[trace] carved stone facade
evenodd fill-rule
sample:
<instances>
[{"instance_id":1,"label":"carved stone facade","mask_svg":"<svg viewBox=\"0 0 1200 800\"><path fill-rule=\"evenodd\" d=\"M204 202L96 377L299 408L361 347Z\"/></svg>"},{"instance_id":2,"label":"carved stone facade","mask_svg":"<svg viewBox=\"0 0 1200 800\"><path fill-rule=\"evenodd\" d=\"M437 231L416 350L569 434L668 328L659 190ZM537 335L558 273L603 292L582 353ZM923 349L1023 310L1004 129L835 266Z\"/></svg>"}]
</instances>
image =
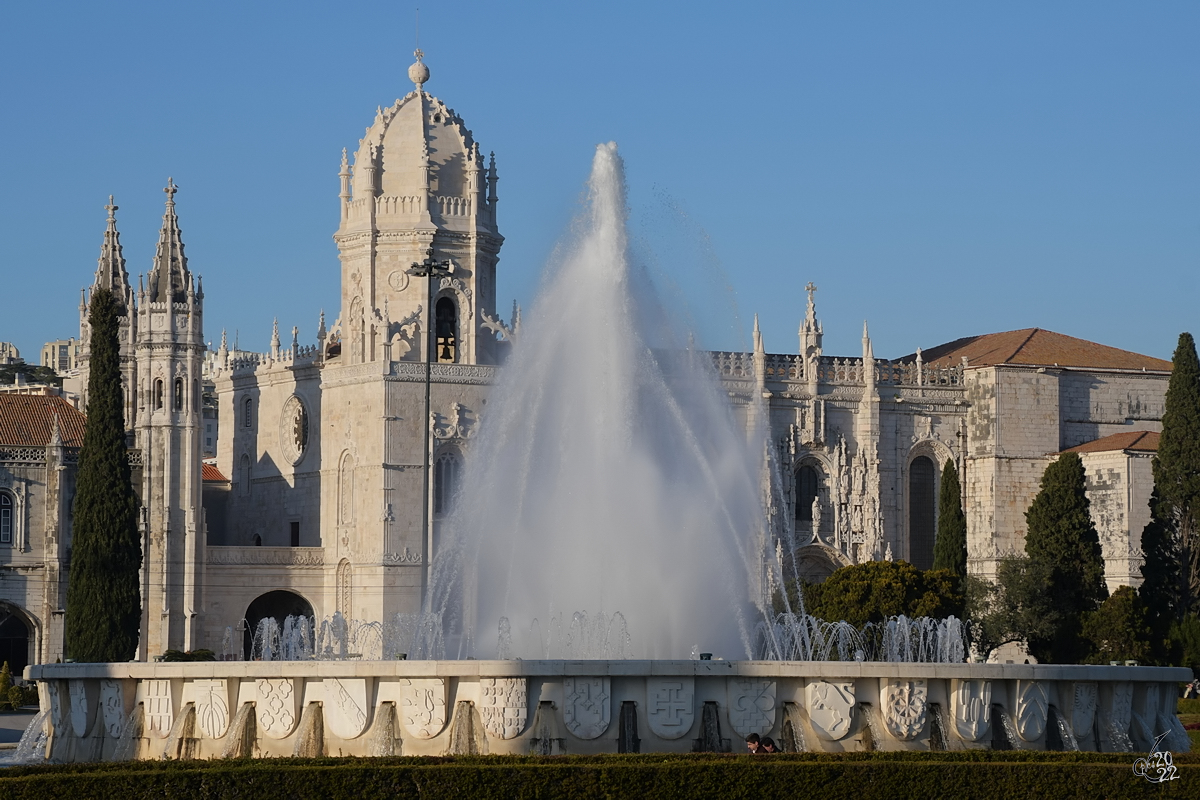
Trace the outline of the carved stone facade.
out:
<instances>
[{"instance_id":1,"label":"carved stone facade","mask_svg":"<svg viewBox=\"0 0 1200 800\"><path fill-rule=\"evenodd\" d=\"M440 534L477 432L487 424L486 402L508 350L519 345L519 309L507 323L495 312L496 272L502 240L497 221L497 170L455 111L425 91L429 68L417 63L415 89L377 112L353 154L343 153L336 232L342 283L332 324L320 313L314 334L281 342L278 325L263 352L252 352L222 335L216 350L204 347L202 287L187 266L170 182L158 252L147 284L131 287L119 243L112 203L94 286L114 289L127 310L121 329L127 424L133 433L146 540L142 660L171 649L221 648L228 628L288 609L380 621L420 609ZM769 353L756 326L752 352L711 352L714 370L745 430L769 431L761 484L768 514L758 538L763 596L793 574L819 581L840 566L883 558L931 566L941 470L951 460L959 468L968 520L969 569L991 577L1001 556L1023 548L1025 514L1046 465L1058 453L1117 433L1159 430L1169 363L1035 329L971 337L891 360L877 357L864 324L861 355L826 355L813 284L796 298L802 316L796 353ZM32 630L31 660L61 657L61 620L72 474L67 446L53 475L45 466L47 448L0 441L0 491L14 503L14 551L0 554L4 566L35 572L19 594L6 582L0 593ZM1089 484L1102 535L1109 581L1135 583L1147 457L1123 449L1112 464L1090 455ZM212 467L229 488L218 496L203 483L201 378L213 381L220 421ZM81 325L81 381L86 384L88 335ZM51 509L39 540L35 507Z\"/></svg>"}]
</instances>

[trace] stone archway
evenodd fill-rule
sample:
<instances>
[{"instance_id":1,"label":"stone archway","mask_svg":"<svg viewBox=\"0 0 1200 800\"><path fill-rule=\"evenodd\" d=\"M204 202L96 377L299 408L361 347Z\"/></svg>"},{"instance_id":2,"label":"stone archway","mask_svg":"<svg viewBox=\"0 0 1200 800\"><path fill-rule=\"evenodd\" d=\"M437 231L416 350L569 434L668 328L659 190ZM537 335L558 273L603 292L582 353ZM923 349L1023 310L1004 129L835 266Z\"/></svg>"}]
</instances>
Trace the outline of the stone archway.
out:
<instances>
[{"instance_id":1,"label":"stone archway","mask_svg":"<svg viewBox=\"0 0 1200 800\"><path fill-rule=\"evenodd\" d=\"M25 667L37 659L31 657L31 646L35 639L34 629L23 612L16 607L5 603L0 603L0 662L7 662L13 677L20 677Z\"/></svg>"},{"instance_id":2,"label":"stone archway","mask_svg":"<svg viewBox=\"0 0 1200 800\"><path fill-rule=\"evenodd\" d=\"M281 629L287 616L301 616L314 617L314 612L310 603L298 593L288 590L274 590L262 594L250 603L245 614L246 629L244 633L243 652L248 657L252 650L253 636L260 622L267 617L275 618Z\"/></svg>"},{"instance_id":3,"label":"stone archway","mask_svg":"<svg viewBox=\"0 0 1200 800\"><path fill-rule=\"evenodd\" d=\"M801 580L810 583L820 583L825 581L834 571L851 563L845 555L833 548L822 544L808 544L795 551L797 577Z\"/></svg>"}]
</instances>

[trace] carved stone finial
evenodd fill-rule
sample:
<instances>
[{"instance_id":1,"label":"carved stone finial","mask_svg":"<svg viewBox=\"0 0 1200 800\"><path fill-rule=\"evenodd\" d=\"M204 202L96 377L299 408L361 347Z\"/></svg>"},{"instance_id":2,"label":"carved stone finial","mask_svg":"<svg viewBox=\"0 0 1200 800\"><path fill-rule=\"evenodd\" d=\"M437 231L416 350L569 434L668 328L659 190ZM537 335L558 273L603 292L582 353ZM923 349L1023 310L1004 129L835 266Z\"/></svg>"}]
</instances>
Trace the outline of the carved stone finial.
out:
<instances>
[{"instance_id":1,"label":"carved stone finial","mask_svg":"<svg viewBox=\"0 0 1200 800\"><path fill-rule=\"evenodd\" d=\"M169 176L167 188L166 186L163 191L167 194L168 198L167 203L172 206L174 201L174 196L178 190L179 187L173 183L173 179Z\"/></svg>"},{"instance_id":2,"label":"carved stone finial","mask_svg":"<svg viewBox=\"0 0 1200 800\"><path fill-rule=\"evenodd\" d=\"M115 212L119 207L114 202L114 196L110 194L109 203L104 207L108 212L108 223L115 223Z\"/></svg>"},{"instance_id":3,"label":"carved stone finial","mask_svg":"<svg viewBox=\"0 0 1200 800\"><path fill-rule=\"evenodd\" d=\"M419 47L414 52L416 62L408 68L408 76L414 83L418 92L423 91L423 84L429 81L430 74L430 70L422 61L424 54Z\"/></svg>"}]
</instances>

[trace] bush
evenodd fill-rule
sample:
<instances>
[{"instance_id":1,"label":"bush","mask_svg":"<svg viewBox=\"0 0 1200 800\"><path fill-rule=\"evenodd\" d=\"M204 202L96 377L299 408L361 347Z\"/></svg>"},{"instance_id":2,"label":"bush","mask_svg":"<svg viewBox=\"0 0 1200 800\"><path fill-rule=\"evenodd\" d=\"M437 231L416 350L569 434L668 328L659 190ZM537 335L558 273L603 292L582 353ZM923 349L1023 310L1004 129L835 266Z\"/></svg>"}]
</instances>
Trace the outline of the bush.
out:
<instances>
[{"instance_id":1,"label":"bush","mask_svg":"<svg viewBox=\"0 0 1200 800\"><path fill-rule=\"evenodd\" d=\"M920 571L906 561L872 561L837 569L823 584L805 585L803 591L806 611L813 616L829 621L844 620L858 626L896 616L945 618L952 615L961 617L963 613L963 597L958 588L958 577L950 570Z\"/></svg>"},{"instance_id":2,"label":"bush","mask_svg":"<svg viewBox=\"0 0 1200 800\"><path fill-rule=\"evenodd\" d=\"M214 652L208 649L199 649L192 651L167 650L159 660L163 662L204 662L217 660Z\"/></svg>"},{"instance_id":3,"label":"bush","mask_svg":"<svg viewBox=\"0 0 1200 800\"><path fill-rule=\"evenodd\" d=\"M988 797L1045 797L1066 798L1183 796L1200 776L1200 758L1185 753L1175 759L1182 779L1159 787L1132 774L1133 754L970 751L949 753L903 753L791 754L770 756L657 754L618 756L389 758L372 759L272 759L267 761L147 762L9 768L0 773L0 794L13 800L69 795L74 800L117 797L127 800L149 798L344 798L367 800L401 797L444 798L560 798L652 797L673 800L697 797L760 800L809 796L871 798Z\"/></svg>"},{"instance_id":4,"label":"bush","mask_svg":"<svg viewBox=\"0 0 1200 800\"><path fill-rule=\"evenodd\" d=\"M1097 611L1084 614L1082 626L1083 637L1090 643L1092 652L1086 663L1107 664L1112 661L1135 660L1144 664L1151 656L1151 632L1143 605L1135 590L1128 586L1122 586L1100 605Z\"/></svg>"}]
</instances>

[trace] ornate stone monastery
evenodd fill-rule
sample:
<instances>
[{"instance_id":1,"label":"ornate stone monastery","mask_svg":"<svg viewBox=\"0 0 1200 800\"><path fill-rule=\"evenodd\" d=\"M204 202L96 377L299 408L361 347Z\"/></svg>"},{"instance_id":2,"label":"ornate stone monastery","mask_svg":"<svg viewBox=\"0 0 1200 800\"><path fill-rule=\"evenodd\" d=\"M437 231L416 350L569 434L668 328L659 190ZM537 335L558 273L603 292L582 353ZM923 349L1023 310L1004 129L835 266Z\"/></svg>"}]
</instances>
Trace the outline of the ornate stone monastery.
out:
<instances>
[{"instance_id":1,"label":"ornate stone monastery","mask_svg":"<svg viewBox=\"0 0 1200 800\"><path fill-rule=\"evenodd\" d=\"M173 182L168 181L160 242L147 281L130 285L111 201L94 287L110 288L122 305L121 354L131 455L144 511L143 627L139 658L150 659L169 649L241 652L243 634L226 635L240 621L300 612L378 620L420 607L439 533L493 384L520 322L496 317L496 268L503 239L497 224L497 169L456 113L422 88L430 75L419 54L409 73L416 89L377 113L350 159L343 150L336 238L342 275L339 317L328 326L322 314L315 342L282 341L277 328L267 353L204 346L204 293L185 256ZM798 303L799 339L795 353L767 353L756 323L753 352L711 354L738 417L749 426L764 407L782 476L771 513L779 529L794 531L804 576L817 580L841 565L873 559L905 559L922 568L931 566L940 470L952 459L962 474L972 572L992 575L999 557L1023 548L1024 514L1046 465L1064 449L1078 450L1088 464L1093 516L1102 537L1109 587L1138 583L1139 545L1151 485L1149 465L1159 430L1170 363L1036 328L965 338L893 360L877 358L864 324L861 354L826 356L811 283ZM62 621L71 539L70 509L83 422L80 412L51 391L0 393L0 655L16 667L63 658ZM79 388L85 410L89 335L84 298L80 306ZM215 409L204 399L215 386Z\"/></svg>"}]
</instances>

